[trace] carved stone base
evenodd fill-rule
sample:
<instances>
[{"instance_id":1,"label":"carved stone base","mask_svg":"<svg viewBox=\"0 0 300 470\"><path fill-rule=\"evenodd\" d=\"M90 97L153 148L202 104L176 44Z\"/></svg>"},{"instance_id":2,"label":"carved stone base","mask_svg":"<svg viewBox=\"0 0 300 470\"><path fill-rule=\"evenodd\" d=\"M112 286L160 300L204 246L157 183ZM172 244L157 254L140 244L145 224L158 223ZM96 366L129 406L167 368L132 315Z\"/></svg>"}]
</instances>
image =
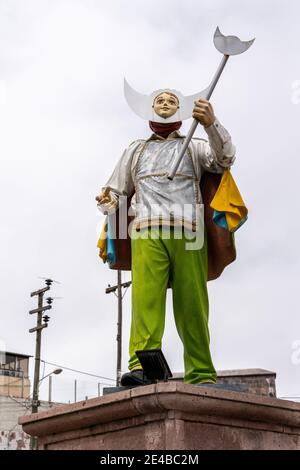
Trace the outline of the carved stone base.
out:
<instances>
[{"instance_id":1,"label":"carved stone base","mask_svg":"<svg viewBox=\"0 0 300 470\"><path fill-rule=\"evenodd\" d=\"M67 449L129 450L133 449L156 450L246 449L300 449L300 404L273 398L251 394L174 382L162 383L135 388L73 404L63 406L33 415L20 418L20 423L27 434L38 436L39 449Z\"/></svg>"}]
</instances>

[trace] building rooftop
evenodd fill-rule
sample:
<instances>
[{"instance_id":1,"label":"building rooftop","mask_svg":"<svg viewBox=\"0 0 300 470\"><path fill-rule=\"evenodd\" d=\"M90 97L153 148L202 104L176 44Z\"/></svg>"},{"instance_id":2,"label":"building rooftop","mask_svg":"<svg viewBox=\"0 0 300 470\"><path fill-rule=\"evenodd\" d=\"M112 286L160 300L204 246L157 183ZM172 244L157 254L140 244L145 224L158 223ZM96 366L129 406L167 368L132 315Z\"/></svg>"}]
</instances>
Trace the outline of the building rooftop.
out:
<instances>
[{"instance_id":1,"label":"building rooftop","mask_svg":"<svg viewBox=\"0 0 300 470\"><path fill-rule=\"evenodd\" d=\"M2 353L4 353L8 355L16 356L26 358L34 357L32 355L28 355L14 352L6 351L0 351Z\"/></svg>"}]
</instances>

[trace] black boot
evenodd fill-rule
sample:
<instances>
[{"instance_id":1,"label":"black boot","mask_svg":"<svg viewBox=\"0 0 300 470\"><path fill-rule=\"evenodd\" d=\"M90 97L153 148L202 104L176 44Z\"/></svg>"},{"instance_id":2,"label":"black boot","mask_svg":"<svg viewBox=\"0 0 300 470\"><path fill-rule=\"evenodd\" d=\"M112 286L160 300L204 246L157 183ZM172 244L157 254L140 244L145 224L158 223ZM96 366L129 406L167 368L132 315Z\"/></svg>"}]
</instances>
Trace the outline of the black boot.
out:
<instances>
[{"instance_id":1,"label":"black boot","mask_svg":"<svg viewBox=\"0 0 300 470\"><path fill-rule=\"evenodd\" d=\"M149 380L148 380L144 373L142 369L136 369L134 370L126 373L122 375L121 380L121 385L124 386L130 386L147 385L153 383Z\"/></svg>"}]
</instances>

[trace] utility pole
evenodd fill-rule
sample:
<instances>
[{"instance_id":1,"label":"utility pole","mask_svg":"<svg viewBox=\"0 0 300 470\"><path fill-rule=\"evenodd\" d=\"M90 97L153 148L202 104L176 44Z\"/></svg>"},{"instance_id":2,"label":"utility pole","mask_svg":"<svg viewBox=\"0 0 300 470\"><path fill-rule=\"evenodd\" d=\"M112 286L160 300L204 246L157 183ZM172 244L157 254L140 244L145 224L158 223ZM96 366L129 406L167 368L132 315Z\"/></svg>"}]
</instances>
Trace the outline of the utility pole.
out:
<instances>
[{"instance_id":1,"label":"utility pole","mask_svg":"<svg viewBox=\"0 0 300 470\"><path fill-rule=\"evenodd\" d=\"M116 380L116 386L120 386L121 377L122 357L122 301L125 294L129 286L131 285L131 281L126 282L122 284L121 277L121 270L118 270L117 275L117 285L113 286L108 285L108 288L105 289L106 294L113 293L117 296L118 300L118 306L117 329L117 359ZM126 289L122 296L122 288ZM116 293L117 290L117 295Z\"/></svg>"},{"instance_id":2,"label":"utility pole","mask_svg":"<svg viewBox=\"0 0 300 470\"><path fill-rule=\"evenodd\" d=\"M32 404L32 413L37 413L39 405L39 394L40 372L41 348L41 337L42 329L48 327L48 322L50 318L46 314L44 317L43 314L46 310L50 310L52 307L52 298L49 297L47 300L48 305L44 307L43 302L44 294L49 290L53 282L50 278L45 280L46 287L36 291L30 293L30 297L38 296L38 308L29 311L29 314L33 314L37 313L37 323L36 327L30 329L29 332L32 333L36 332L35 362L34 375L33 393ZM32 436L30 443L30 448L35 450L36 446L36 439Z\"/></svg>"},{"instance_id":3,"label":"utility pole","mask_svg":"<svg viewBox=\"0 0 300 470\"><path fill-rule=\"evenodd\" d=\"M77 381L75 378L74 383L74 401L76 404L77 400Z\"/></svg>"},{"instance_id":4,"label":"utility pole","mask_svg":"<svg viewBox=\"0 0 300 470\"><path fill-rule=\"evenodd\" d=\"M48 381L49 379L48 386L48 399L49 407L52 406L52 375L49 375Z\"/></svg>"},{"instance_id":5,"label":"utility pole","mask_svg":"<svg viewBox=\"0 0 300 470\"><path fill-rule=\"evenodd\" d=\"M34 375L33 393L32 406L32 413L37 413L39 404L38 401L38 392L40 377L40 364L41 342L41 335L42 329L48 327L49 316L45 316L43 319L43 312L52 308L51 303L47 306L43 306L43 299L44 295L50 288L53 281L50 279L45 279L46 287L39 290L35 291L30 294L31 297L38 296L38 308L33 310L29 311L29 314L33 314L37 313L37 326L29 330L30 334L36 332L35 364ZM44 324L42 322L44 318Z\"/></svg>"},{"instance_id":6,"label":"utility pole","mask_svg":"<svg viewBox=\"0 0 300 470\"><path fill-rule=\"evenodd\" d=\"M118 270L117 275L117 282L118 309L117 332L117 366L116 375L117 379L116 381L118 387L120 384L121 376L122 348L122 293L121 274L121 270Z\"/></svg>"}]
</instances>

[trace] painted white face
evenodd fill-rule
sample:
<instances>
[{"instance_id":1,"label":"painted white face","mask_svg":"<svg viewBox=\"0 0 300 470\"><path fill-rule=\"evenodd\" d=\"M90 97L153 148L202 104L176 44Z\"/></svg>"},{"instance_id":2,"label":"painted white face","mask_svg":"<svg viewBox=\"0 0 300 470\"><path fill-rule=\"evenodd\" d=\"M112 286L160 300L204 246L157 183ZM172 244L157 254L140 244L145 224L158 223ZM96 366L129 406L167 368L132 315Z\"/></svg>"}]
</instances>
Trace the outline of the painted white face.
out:
<instances>
[{"instance_id":1,"label":"painted white face","mask_svg":"<svg viewBox=\"0 0 300 470\"><path fill-rule=\"evenodd\" d=\"M164 88L155 90L150 94L146 95L139 92L130 86L128 82L124 78L124 92L125 98L129 106L136 115L145 120L161 123L172 123L191 118L193 113L194 103L195 101L206 97L208 89L205 89L198 93L186 96L182 94L179 90ZM162 112L161 112L156 105L155 101L159 96L165 94L175 97L178 101L176 106L171 108L169 103Z\"/></svg>"},{"instance_id":2,"label":"painted white face","mask_svg":"<svg viewBox=\"0 0 300 470\"><path fill-rule=\"evenodd\" d=\"M160 94L154 99L153 108L156 114L161 117L165 119L169 118L170 117L176 113L179 107L179 101L176 95L171 94L167 92L164 92Z\"/></svg>"}]
</instances>

